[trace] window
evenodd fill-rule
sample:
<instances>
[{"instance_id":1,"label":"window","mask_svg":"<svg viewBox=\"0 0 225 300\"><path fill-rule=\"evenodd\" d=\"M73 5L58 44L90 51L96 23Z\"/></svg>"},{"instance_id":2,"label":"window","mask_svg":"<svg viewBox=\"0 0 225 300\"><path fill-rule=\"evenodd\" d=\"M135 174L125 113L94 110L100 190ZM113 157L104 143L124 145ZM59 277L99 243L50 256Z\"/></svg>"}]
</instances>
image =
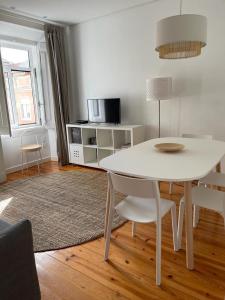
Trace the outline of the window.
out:
<instances>
[{"instance_id":1,"label":"window","mask_svg":"<svg viewBox=\"0 0 225 300\"><path fill-rule=\"evenodd\" d=\"M38 54L36 46L24 45L16 43L1 42L0 46L4 75L7 98L9 110L10 121L12 128L30 127L41 124L40 115L41 117L37 77L37 72L35 66L35 61L37 64L38 58Z\"/></svg>"},{"instance_id":2,"label":"window","mask_svg":"<svg viewBox=\"0 0 225 300\"><path fill-rule=\"evenodd\" d=\"M21 105L21 120L26 121L27 121L31 122L34 117L31 111L32 109L32 107L29 102L30 102L29 100L31 99L27 98L27 102L25 97L24 97L22 102Z\"/></svg>"}]
</instances>

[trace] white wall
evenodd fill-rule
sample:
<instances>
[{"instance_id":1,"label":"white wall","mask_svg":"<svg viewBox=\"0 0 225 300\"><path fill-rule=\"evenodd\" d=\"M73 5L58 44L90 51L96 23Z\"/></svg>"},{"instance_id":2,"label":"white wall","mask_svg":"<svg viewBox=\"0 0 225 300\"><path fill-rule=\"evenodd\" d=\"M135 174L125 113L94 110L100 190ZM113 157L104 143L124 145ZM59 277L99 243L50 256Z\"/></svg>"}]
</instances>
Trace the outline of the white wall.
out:
<instances>
[{"instance_id":1,"label":"white wall","mask_svg":"<svg viewBox=\"0 0 225 300\"><path fill-rule=\"evenodd\" d=\"M51 160L58 161L57 145L57 141L56 130L55 128L49 128L48 131L48 138L50 150L50 154Z\"/></svg>"},{"instance_id":2,"label":"white wall","mask_svg":"<svg viewBox=\"0 0 225 300\"><path fill-rule=\"evenodd\" d=\"M0 183L4 181L5 181L6 177L5 172L5 167L3 155L2 146L1 135L0 137Z\"/></svg>"},{"instance_id":3,"label":"white wall","mask_svg":"<svg viewBox=\"0 0 225 300\"><path fill-rule=\"evenodd\" d=\"M211 134L218 139L225 140L225 124L224 120L225 112L225 38L224 34L225 22L225 0L189 0L183 1L183 13L192 13L206 15L208 19L208 45L204 48L201 56L195 58L180 60L160 60L155 51L155 27L158 20L165 17L178 14L179 0L160 0L148 5L131 9L74 26L72 31L74 52L78 77L78 83L80 118L87 118L86 101L87 97L104 97L119 96L122 100L122 119L124 123L148 124L148 137L157 135L158 108L157 103L145 101L145 79L154 76L172 76L174 80L174 98L170 101L163 101L162 106L162 136L177 135L186 132L204 134Z\"/></svg>"}]
</instances>

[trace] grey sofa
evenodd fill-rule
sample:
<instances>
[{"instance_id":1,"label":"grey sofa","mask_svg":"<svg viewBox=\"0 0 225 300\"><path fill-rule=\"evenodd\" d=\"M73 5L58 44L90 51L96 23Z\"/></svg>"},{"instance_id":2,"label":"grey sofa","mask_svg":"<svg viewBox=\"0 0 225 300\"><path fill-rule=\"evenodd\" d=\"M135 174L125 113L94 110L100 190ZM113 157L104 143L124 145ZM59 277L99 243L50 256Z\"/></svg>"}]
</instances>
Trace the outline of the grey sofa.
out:
<instances>
[{"instance_id":1,"label":"grey sofa","mask_svg":"<svg viewBox=\"0 0 225 300\"><path fill-rule=\"evenodd\" d=\"M33 245L31 225L30 221L26 220L20 222L14 225L11 225L1 220L0 221L0 300L37 300L41 299L40 291L35 262L33 250Z\"/></svg>"}]
</instances>

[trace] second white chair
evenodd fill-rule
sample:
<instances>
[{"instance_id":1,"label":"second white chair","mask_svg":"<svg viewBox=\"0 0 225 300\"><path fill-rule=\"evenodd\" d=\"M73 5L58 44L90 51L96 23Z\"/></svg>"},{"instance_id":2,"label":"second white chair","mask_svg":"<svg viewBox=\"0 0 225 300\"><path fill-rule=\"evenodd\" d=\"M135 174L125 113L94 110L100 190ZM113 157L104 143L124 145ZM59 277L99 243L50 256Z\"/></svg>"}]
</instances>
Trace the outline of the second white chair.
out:
<instances>
[{"instance_id":1,"label":"second white chair","mask_svg":"<svg viewBox=\"0 0 225 300\"><path fill-rule=\"evenodd\" d=\"M134 222L145 223L156 222L156 284L160 286L161 280L161 219L171 210L172 224L173 236L174 250L178 250L177 239L177 232L176 209L175 202L160 198L158 182L145 179L141 179L124 176L109 172L108 174L109 190L109 198L108 215L106 227L105 261L109 256L110 241L112 224L114 212L116 210L118 214L126 219ZM128 196L124 199L118 205L114 206L115 191L116 191Z\"/></svg>"},{"instance_id":2,"label":"second white chair","mask_svg":"<svg viewBox=\"0 0 225 300\"><path fill-rule=\"evenodd\" d=\"M204 139L208 139L210 140L211 139L212 141L213 137L212 135L205 135L193 134L185 133L187 134L182 134L182 137L185 138L193 138ZM169 194L172 194L173 190L173 184L171 181L169 184Z\"/></svg>"},{"instance_id":3,"label":"second white chair","mask_svg":"<svg viewBox=\"0 0 225 300\"><path fill-rule=\"evenodd\" d=\"M205 208L216 211L222 215L224 219L224 227L225 225L225 193L221 191L210 189L203 186L197 186L199 187L194 187L192 190L192 202L194 206ZM183 197L180 202L179 212L178 225L178 244L179 250L181 247L182 234L183 226L183 221L185 204L184 199ZM198 223L198 218L194 212L194 221L196 227Z\"/></svg>"}]
</instances>

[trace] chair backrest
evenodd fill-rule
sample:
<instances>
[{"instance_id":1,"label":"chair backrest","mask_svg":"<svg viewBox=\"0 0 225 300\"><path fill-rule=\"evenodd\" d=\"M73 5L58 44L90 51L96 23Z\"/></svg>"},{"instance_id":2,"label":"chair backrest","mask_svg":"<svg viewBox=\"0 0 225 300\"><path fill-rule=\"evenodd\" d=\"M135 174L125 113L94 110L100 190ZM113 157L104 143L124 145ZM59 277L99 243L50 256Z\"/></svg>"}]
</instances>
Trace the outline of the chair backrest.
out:
<instances>
[{"instance_id":1,"label":"chair backrest","mask_svg":"<svg viewBox=\"0 0 225 300\"><path fill-rule=\"evenodd\" d=\"M146 198L154 198L158 203L160 200L160 196L158 183L157 181L153 181L146 179L142 179L116 174L117 173L108 172L109 182L111 184L111 188L116 191L126 195L137 197Z\"/></svg>"},{"instance_id":2,"label":"chair backrest","mask_svg":"<svg viewBox=\"0 0 225 300\"><path fill-rule=\"evenodd\" d=\"M212 135L205 135L193 134L185 133L187 134L182 134L182 137L187 138L191 138L206 139L211 139L212 141L213 137Z\"/></svg>"}]
</instances>

